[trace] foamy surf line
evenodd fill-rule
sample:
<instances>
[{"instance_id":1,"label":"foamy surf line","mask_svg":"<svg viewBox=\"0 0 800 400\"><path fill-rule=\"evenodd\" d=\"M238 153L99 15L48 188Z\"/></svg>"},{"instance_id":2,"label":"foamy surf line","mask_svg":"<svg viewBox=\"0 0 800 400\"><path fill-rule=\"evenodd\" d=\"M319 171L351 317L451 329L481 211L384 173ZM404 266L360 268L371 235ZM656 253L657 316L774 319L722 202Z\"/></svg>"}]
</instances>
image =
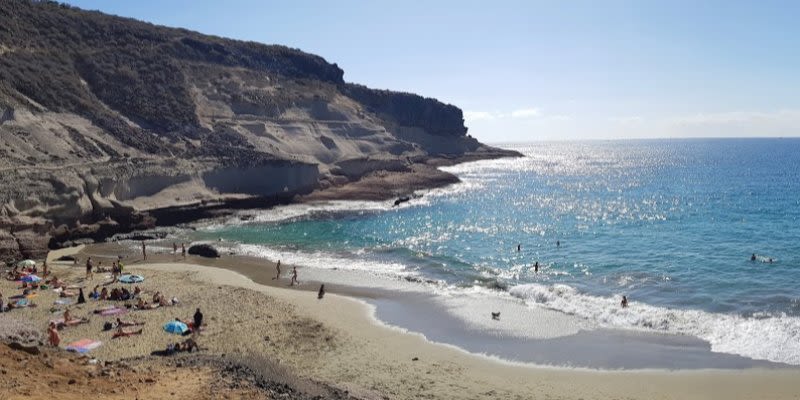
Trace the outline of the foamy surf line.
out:
<instances>
[{"instance_id":1,"label":"foamy surf line","mask_svg":"<svg viewBox=\"0 0 800 400\"><path fill-rule=\"evenodd\" d=\"M305 253L300 251L271 249L264 246L238 244L237 253L307 267L302 273L304 279L348 286L386 290L430 296L451 316L457 319L470 329L481 330L497 337L547 339L572 335L582 330L609 329L696 337L709 343L712 352L728 354L785 364L800 365L800 318L784 316L750 318L692 310L670 309L634 302L626 309L619 308L618 298L593 296L580 293L572 287L562 284L550 285L530 284L514 286L505 292L480 286L458 287L441 282L427 280L417 272L400 263L377 262L360 257L346 257L324 252ZM497 322L486 317L493 310L503 310L506 317Z\"/></svg>"},{"instance_id":2,"label":"foamy surf line","mask_svg":"<svg viewBox=\"0 0 800 400\"><path fill-rule=\"evenodd\" d=\"M732 354L755 359L795 365L800 365L800 318L784 315L752 317L713 313L691 309L685 310L664 308L636 302L625 308L620 308L618 298L592 296L581 293L568 285L558 284L549 286L537 284L527 284L512 287L509 292L512 296L525 300L531 307L541 307L576 316L597 324L601 327L693 336L709 342L713 352Z\"/></svg>"}]
</instances>

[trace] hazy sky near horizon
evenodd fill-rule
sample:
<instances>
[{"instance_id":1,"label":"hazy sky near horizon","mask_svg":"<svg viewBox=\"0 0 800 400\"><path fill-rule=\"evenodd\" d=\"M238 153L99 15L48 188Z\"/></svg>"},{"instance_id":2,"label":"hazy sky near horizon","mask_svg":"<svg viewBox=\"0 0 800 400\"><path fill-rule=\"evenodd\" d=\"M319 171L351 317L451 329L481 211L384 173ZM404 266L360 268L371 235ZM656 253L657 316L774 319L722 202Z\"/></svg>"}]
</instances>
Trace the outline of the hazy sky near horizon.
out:
<instances>
[{"instance_id":1,"label":"hazy sky near horizon","mask_svg":"<svg viewBox=\"0 0 800 400\"><path fill-rule=\"evenodd\" d=\"M800 136L800 22L800 2L794 1L501 1L310 1L206 0L138 1L68 0L75 6L215 35L299 48L338 64L345 72L345 80L373 87L412 92L459 106L463 110L471 135L488 142L514 142L538 140L742 136Z\"/></svg>"}]
</instances>

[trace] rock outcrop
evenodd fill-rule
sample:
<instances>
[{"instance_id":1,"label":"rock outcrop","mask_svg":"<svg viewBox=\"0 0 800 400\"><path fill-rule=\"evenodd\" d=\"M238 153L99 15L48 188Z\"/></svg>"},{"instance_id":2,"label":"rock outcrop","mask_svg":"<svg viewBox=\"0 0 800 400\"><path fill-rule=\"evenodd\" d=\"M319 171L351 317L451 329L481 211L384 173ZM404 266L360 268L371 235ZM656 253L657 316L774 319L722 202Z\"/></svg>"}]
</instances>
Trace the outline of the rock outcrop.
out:
<instances>
[{"instance_id":1,"label":"rock outcrop","mask_svg":"<svg viewBox=\"0 0 800 400\"><path fill-rule=\"evenodd\" d=\"M78 240L104 240L114 234L190 221L221 209L236 207L263 207L291 201L295 195L344 186L376 171L415 171L437 157L452 160L508 156L512 153L488 147L468 136L460 108L412 94L378 90L344 82L342 69L320 57L286 47L225 39L82 10L53 2L0 0L0 259L41 256L45 250Z\"/></svg>"},{"instance_id":2,"label":"rock outcrop","mask_svg":"<svg viewBox=\"0 0 800 400\"><path fill-rule=\"evenodd\" d=\"M192 255L197 255L202 257L211 258L219 258L220 254L218 250L212 246L208 244L197 244L192 246L188 249L188 253Z\"/></svg>"}]
</instances>

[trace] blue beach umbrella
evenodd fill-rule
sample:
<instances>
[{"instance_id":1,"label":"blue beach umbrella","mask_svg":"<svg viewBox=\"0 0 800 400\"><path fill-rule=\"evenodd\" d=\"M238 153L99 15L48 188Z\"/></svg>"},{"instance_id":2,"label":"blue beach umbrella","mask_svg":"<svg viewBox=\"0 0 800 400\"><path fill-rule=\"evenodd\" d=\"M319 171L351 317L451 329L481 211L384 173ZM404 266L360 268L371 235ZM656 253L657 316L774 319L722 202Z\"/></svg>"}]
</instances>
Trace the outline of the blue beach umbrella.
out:
<instances>
[{"instance_id":1,"label":"blue beach umbrella","mask_svg":"<svg viewBox=\"0 0 800 400\"><path fill-rule=\"evenodd\" d=\"M185 323L175 320L169 322L164 325L164 330L169 333L178 334L183 334L189 330L188 326Z\"/></svg>"},{"instance_id":2,"label":"blue beach umbrella","mask_svg":"<svg viewBox=\"0 0 800 400\"><path fill-rule=\"evenodd\" d=\"M35 275L31 274L29 275L23 276L20 280L23 282L30 283L37 282L41 281L41 278Z\"/></svg>"},{"instance_id":3,"label":"blue beach umbrella","mask_svg":"<svg viewBox=\"0 0 800 400\"><path fill-rule=\"evenodd\" d=\"M143 282L144 278L142 276L138 275L123 275L119 278L119 282L132 284L133 283L138 283Z\"/></svg>"}]
</instances>

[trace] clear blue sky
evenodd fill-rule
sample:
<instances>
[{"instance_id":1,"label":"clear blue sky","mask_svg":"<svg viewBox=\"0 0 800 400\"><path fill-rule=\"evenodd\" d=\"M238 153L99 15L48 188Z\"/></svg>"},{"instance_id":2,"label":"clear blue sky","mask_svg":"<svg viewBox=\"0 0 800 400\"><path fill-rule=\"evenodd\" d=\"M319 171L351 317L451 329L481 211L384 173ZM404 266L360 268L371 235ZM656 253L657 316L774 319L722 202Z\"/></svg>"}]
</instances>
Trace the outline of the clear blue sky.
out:
<instances>
[{"instance_id":1,"label":"clear blue sky","mask_svg":"<svg viewBox=\"0 0 800 400\"><path fill-rule=\"evenodd\" d=\"M483 141L496 142L566 139L738 136L800 136L800 1L501 1L306 1L209 0L133 1L75 0L72 5L220 36L286 45L320 55L344 69L346 80L374 87L413 92L457 105L464 110L471 133Z\"/></svg>"}]
</instances>

